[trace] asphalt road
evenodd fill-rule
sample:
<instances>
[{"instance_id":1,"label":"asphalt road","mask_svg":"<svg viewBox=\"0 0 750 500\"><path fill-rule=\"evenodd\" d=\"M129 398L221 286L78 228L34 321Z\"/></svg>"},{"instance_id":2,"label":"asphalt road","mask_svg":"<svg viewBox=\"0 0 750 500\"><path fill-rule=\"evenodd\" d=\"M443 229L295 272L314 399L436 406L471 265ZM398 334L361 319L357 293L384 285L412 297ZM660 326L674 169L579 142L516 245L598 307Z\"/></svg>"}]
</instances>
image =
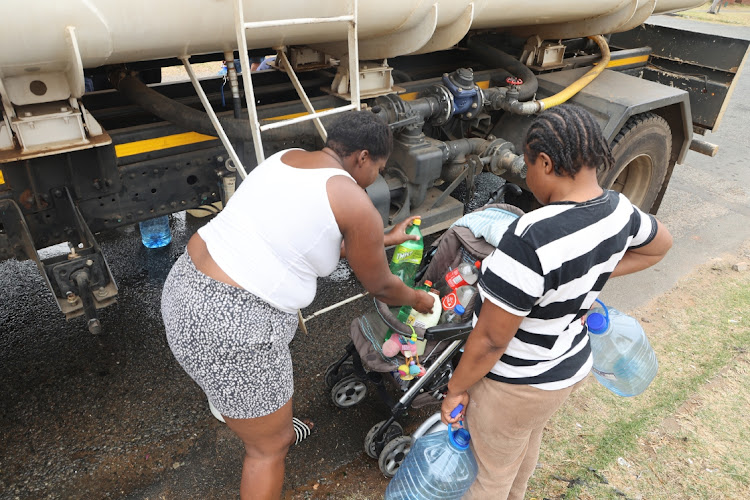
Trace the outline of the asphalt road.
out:
<instances>
[{"instance_id":1,"label":"asphalt road","mask_svg":"<svg viewBox=\"0 0 750 500\"><path fill-rule=\"evenodd\" d=\"M81 319L66 324L31 262L0 262L0 490L0 498L235 498L241 465L242 447L227 428L211 417L202 393L174 361L165 340L159 309L160 290L169 268L202 220L182 216L172 218L173 243L165 249L149 250L142 247L137 231L104 234L97 236L121 291L118 305L102 311L102 323L106 333L98 337L89 335ZM626 311L669 289L696 265L737 247L750 236L750 172L746 166L750 80L746 71L736 88L719 131L705 138L720 145L718 156L709 158L690 152L684 165L677 167L658 216L675 235L674 249L661 264L636 276L614 280L605 288L604 299ZM309 321L309 334L298 334L292 345L295 368L295 414L313 419L317 427L311 440L289 452L286 485L289 489L321 477L361 456L363 439L369 427L388 416L386 407L373 395L349 411L334 407L322 378L327 365L343 353L351 321L372 306L365 298ZM345 265L330 278L321 281L320 293L305 315L362 290ZM661 16L655 22L712 30L721 35L750 38L750 28L738 28L687 21ZM429 411L413 411L403 422L408 431L416 427Z\"/></svg>"}]
</instances>

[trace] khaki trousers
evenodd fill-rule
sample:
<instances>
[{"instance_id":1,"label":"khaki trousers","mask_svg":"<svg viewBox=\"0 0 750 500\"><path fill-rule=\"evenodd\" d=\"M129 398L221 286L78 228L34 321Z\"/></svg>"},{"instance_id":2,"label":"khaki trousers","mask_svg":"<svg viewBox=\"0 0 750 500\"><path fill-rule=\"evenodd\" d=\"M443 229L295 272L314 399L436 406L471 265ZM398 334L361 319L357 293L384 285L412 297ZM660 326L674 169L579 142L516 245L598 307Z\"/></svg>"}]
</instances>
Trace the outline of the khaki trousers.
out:
<instances>
[{"instance_id":1,"label":"khaki trousers","mask_svg":"<svg viewBox=\"0 0 750 500\"><path fill-rule=\"evenodd\" d=\"M478 475L476 480L463 498L473 500L485 499L492 500L523 500L528 480L536 467L543 430L547 421L575 389L581 385L585 380L565 389L550 391L538 389L527 385L513 385L484 378L469 390L471 398L466 413L467 425L471 435L471 447L478 464Z\"/></svg>"}]
</instances>

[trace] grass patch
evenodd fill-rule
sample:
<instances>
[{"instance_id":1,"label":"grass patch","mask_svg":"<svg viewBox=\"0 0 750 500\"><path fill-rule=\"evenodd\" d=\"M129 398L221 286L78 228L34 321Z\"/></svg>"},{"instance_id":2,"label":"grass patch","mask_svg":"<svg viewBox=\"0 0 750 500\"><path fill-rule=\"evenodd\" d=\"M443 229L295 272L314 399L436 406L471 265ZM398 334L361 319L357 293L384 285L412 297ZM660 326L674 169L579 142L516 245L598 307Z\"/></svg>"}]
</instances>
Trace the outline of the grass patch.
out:
<instances>
[{"instance_id":1,"label":"grass patch","mask_svg":"<svg viewBox=\"0 0 750 500\"><path fill-rule=\"evenodd\" d=\"M702 21L715 23L746 26L750 25L750 6L739 4L731 4L721 7L718 13L714 14L707 13L712 2L708 2L701 6L693 9L675 13L675 15L686 18Z\"/></svg>"},{"instance_id":2,"label":"grass patch","mask_svg":"<svg viewBox=\"0 0 750 500\"><path fill-rule=\"evenodd\" d=\"M705 267L641 310L631 312L635 317L644 319L643 324L660 362L658 376L645 393L635 398L624 398L614 395L591 378L550 421L543 442L539 468L530 481L527 498L575 498L579 499L642 498L750 498L750 430L745 422L750 406L750 396L744 391L750 382L750 363L747 353L750 343L750 273L732 272L728 264L719 270Z\"/></svg>"}]
</instances>

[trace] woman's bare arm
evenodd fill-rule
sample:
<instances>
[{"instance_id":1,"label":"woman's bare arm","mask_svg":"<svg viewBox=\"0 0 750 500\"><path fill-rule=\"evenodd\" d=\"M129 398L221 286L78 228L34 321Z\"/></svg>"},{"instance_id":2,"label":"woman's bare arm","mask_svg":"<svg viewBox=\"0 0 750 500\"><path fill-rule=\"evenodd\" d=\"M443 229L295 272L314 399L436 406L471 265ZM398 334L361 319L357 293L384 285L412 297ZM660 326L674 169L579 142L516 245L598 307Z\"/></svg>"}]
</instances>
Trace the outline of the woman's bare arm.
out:
<instances>
[{"instance_id":1,"label":"woman's bare arm","mask_svg":"<svg viewBox=\"0 0 750 500\"><path fill-rule=\"evenodd\" d=\"M665 226L657 220L657 231L653 240L646 245L641 247L628 250L615 268L610 277L616 277L634 273L652 266L657 263L664 257L671 247L673 242L672 236Z\"/></svg>"},{"instance_id":2,"label":"woman's bare arm","mask_svg":"<svg viewBox=\"0 0 750 500\"><path fill-rule=\"evenodd\" d=\"M364 190L344 176L336 176L329 179L327 186L330 203L335 217L344 238L344 245L348 262L355 274L366 290L385 303L391 305L409 305L423 313L431 311L434 301L433 297L423 291L410 288L390 272L384 249L384 238L381 218Z\"/></svg>"}]
</instances>

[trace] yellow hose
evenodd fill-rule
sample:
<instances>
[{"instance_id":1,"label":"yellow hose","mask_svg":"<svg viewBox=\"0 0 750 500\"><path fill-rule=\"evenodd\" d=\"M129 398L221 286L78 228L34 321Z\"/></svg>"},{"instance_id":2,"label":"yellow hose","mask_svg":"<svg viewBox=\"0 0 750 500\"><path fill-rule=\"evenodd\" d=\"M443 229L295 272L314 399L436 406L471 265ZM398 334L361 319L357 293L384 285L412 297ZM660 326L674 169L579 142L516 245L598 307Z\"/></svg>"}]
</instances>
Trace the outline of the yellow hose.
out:
<instances>
[{"instance_id":1,"label":"yellow hose","mask_svg":"<svg viewBox=\"0 0 750 500\"><path fill-rule=\"evenodd\" d=\"M599 75L606 67L610 60L610 51L606 41L602 35L595 35L587 37L595 42L600 47L602 58L596 65L580 78L560 92L552 96L543 99L537 102L541 107L539 111L564 103L585 87Z\"/></svg>"}]
</instances>

